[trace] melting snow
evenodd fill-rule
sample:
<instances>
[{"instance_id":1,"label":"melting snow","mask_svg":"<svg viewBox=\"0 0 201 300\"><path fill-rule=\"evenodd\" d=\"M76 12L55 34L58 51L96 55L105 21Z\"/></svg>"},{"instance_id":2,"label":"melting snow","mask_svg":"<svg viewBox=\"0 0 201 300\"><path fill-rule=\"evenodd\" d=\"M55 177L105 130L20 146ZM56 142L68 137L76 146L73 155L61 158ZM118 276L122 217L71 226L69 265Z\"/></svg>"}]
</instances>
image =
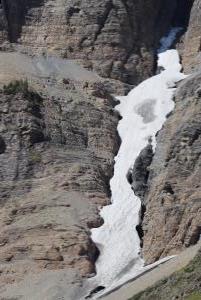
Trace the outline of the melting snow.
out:
<instances>
[{"instance_id":1,"label":"melting snow","mask_svg":"<svg viewBox=\"0 0 201 300\"><path fill-rule=\"evenodd\" d=\"M144 263L140 253L140 241L135 227L139 224L139 213L141 206L139 198L135 196L126 178L127 172L133 165L140 152L147 144L150 137L152 137L154 148L156 144L155 139L156 133L161 129L166 119L167 114L171 112L174 108L173 95L175 91L175 84L186 77L181 72L181 67L178 52L175 50L166 50L172 45L179 28L174 28L170 31L169 35L161 40L161 46L158 52L158 66L164 70L161 73L143 82L131 91L127 96L117 97L121 103L115 107L122 117L117 128L122 142L118 153L115 159L114 175L110 183L112 195L112 204L103 208L100 213L105 223L99 228L92 230L92 238L100 250L100 255L96 264L97 275L92 280L96 282L100 285L110 289L134 277L144 271L143 265Z\"/></svg>"}]
</instances>

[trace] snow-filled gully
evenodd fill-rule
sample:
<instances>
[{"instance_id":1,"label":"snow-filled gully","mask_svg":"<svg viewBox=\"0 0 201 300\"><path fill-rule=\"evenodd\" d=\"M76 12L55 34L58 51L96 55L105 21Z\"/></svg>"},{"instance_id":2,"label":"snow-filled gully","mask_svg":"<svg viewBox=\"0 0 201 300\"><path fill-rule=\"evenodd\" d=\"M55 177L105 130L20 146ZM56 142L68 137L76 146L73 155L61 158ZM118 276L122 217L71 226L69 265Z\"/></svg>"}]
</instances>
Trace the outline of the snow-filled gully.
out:
<instances>
[{"instance_id":1,"label":"snow-filled gully","mask_svg":"<svg viewBox=\"0 0 201 300\"><path fill-rule=\"evenodd\" d=\"M174 108L173 96L175 91L175 83L187 77L181 71L181 67L177 50L167 50L172 44L180 28L173 28L167 36L161 40L161 46L158 52L158 68L163 71L159 74L154 76L144 81L130 92L127 96L117 97L120 102L116 109L122 117L118 125L118 130L121 141L121 145L118 153L115 159L114 171L114 175L110 182L111 192L112 193L111 200L112 204L103 208L100 213L105 223L100 227L92 230L92 239L96 244L100 251L100 255L97 261L96 266L97 275L91 279L96 286L105 287L106 291L114 288L145 271L144 262L141 256L140 240L136 228L139 223L141 203L138 197L134 195L126 176L129 170L133 165L141 150L148 144L148 140L152 137L153 149L156 145L155 134L162 128L167 116Z\"/></svg>"}]
</instances>

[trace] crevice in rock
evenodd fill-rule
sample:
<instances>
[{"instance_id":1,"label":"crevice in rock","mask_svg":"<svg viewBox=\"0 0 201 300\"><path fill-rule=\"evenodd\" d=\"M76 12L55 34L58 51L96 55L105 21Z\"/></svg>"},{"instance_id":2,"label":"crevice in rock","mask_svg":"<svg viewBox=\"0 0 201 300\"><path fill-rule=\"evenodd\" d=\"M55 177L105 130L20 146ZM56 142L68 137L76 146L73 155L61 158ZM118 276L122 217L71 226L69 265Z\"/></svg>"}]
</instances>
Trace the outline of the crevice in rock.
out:
<instances>
[{"instance_id":1,"label":"crevice in rock","mask_svg":"<svg viewBox=\"0 0 201 300\"><path fill-rule=\"evenodd\" d=\"M178 27L182 27L186 30L188 26L190 17L191 10L194 2L194 0L182 1L184 0L177 0L177 2L174 16L172 22L172 26Z\"/></svg>"},{"instance_id":2,"label":"crevice in rock","mask_svg":"<svg viewBox=\"0 0 201 300\"><path fill-rule=\"evenodd\" d=\"M199 128L196 128L194 132L192 132L192 136L191 134L189 141L189 146L192 146L199 138L201 134L201 128L197 127Z\"/></svg>"},{"instance_id":3,"label":"crevice in rock","mask_svg":"<svg viewBox=\"0 0 201 300\"><path fill-rule=\"evenodd\" d=\"M140 239L140 247L143 248L143 242L144 232L142 224L143 222L146 211L146 207L145 204L143 204L141 205L140 216L140 223L136 226L136 230Z\"/></svg>"},{"instance_id":4,"label":"crevice in rock","mask_svg":"<svg viewBox=\"0 0 201 300\"><path fill-rule=\"evenodd\" d=\"M153 152L152 141L150 137L148 145L141 151L134 164L133 169L130 169L127 174L127 179L128 181L131 185L135 195L140 198L141 202L141 209L139 215L140 221L138 225L136 226L136 230L140 239L140 246L142 249L143 245L143 241L144 233L142 225L144 217L146 211L146 207L144 203L144 198L147 191L148 186L147 184L149 176L149 166L151 165L154 154Z\"/></svg>"},{"instance_id":5,"label":"crevice in rock","mask_svg":"<svg viewBox=\"0 0 201 300\"><path fill-rule=\"evenodd\" d=\"M132 184L132 188L136 196L140 198L142 202L143 202L145 194L147 190L147 183L149 175L149 167L151 164L153 157L154 153L153 152L153 148L150 142L140 153L136 160L135 161L132 173L132 180L133 180Z\"/></svg>"},{"instance_id":6,"label":"crevice in rock","mask_svg":"<svg viewBox=\"0 0 201 300\"><path fill-rule=\"evenodd\" d=\"M109 15L111 11L114 7L112 0L110 0L110 1L106 3L105 11L104 11L103 15L98 17L98 23L99 27L95 34L94 39L94 43L95 43L98 37L101 33L101 32L104 27Z\"/></svg>"},{"instance_id":7,"label":"crevice in rock","mask_svg":"<svg viewBox=\"0 0 201 300\"><path fill-rule=\"evenodd\" d=\"M6 149L6 144L3 138L3 137L0 136L0 154L1 154L5 153Z\"/></svg>"},{"instance_id":8,"label":"crevice in rock","mask_svg":"<svg viewBox=\"0 0 201 300\"><path fill-rule=\"evenodd\" d=\"M191 237L189 241L189 246L197 244L198 242L201 238L201 226L196 226Z\"/></svg>"},{"instance_id":9,"label":"crevice in rock","mask_svg":"<svg viewBox=\"0 0 201 300\"><path fill-rule=\"evenodd\" d=\"M175 7L173 8L174 14L173 12L173 16L169 25L169 27L181 27L181 31L179 32L178 33L172 46L172 47L176 47L176 46L180 41L182 37L185 33L188 27L190 18L191 11L194 1L195 0L190 0L186 1L182 0L177 0L175 3ZM157 53L155 53L154 62L154 74L158 74L160 71L158 68L157 63L157 58L158 60ZM156 47L155 52L156 52L158 48L158 41Z\"/></svg>"},{"instance_id":10,"label":"crevice in rock","mask_svg":"<svg viewBox=\"0 0 201 300\"><path fill-rule=\"evenodd\" d=\"M131 11L128 5L127 0L121 0L121 1L125 8L128 18L128 21L131 29L132 28L133 29L132 14L130 13Z\"/></svg>"},{"instance_id":11,"label":"crevice in rock","mask_svg":"<svg viewBox=\"0 0 201 300\"><path fill-rule=\"evenodd\" d=\"M76 6L72 6L68 9L67 14L67 16L70 18L75 14L80 12L80 8Z\"/></svg>"},{"instance_id":12,"label":"crevice in rock","mask_svg":"<svg viewBox=\"0 0 201 300\"><path fill-rule=\"evenodd\" d=\"M167 193L172 194L170 195L174 195L174 191L170 183L168 182L166 182L163 188L163 190Z\"/></svg>"},{"instance_id":13,"label":"crevice in rock","mask_svg":"<svg viewBox=\"0 0 201 300\"><path fill-rule=\"evenodd\" d=\"M18 38L20 38L22 27L25 23L25 18L29 9L33 7L38 7L43 5L44 4L44 0L29 1L28 0L24 1L20 0L19 1L13 0L2 0L2 6L5 12L6 20L7 18L8 34L8 38L11 43L13 43L17 42Z\"/></svg>"}]
</instances>

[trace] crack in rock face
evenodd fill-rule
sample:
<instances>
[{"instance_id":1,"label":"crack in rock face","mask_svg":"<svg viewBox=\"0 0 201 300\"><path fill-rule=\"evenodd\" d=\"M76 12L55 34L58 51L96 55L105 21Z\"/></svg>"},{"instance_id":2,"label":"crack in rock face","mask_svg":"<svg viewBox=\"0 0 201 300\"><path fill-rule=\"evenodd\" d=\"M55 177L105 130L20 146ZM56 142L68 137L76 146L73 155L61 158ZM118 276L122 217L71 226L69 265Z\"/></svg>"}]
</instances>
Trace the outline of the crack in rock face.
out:
<instances>
[{"instance_id":1,"label":"crack in rock face","mask_svg":"<svg viewBox=\"0 0 201 300\"><path fill-rule=\"evenodd\" d=\"M153 148L151 144L148 144L140 153L136 160L135 161L132 172L132 188L136 196L138 196L143 202L143 199L147 190L147 184L149 173L149 167L151 164L154 155Z\"/></svg>"},{"instance_id":2,"label":"crack in rock face","mask_svg":"<svg viewBox=\"0 0 201 300\"><path fill-rule=\"evenodd\" d=\"M5 152L6 148L6 144L3 138L0 136L0 154L3 154Z\"/></svg>"}]
</instances>

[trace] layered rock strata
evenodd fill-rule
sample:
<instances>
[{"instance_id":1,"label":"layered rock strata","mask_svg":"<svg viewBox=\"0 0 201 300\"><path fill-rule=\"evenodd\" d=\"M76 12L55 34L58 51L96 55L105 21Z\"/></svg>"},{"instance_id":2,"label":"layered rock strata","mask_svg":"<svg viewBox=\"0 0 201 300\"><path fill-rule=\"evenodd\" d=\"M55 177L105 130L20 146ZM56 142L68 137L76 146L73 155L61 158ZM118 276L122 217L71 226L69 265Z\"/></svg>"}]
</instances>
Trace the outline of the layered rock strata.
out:
<instances>
[{"instance_id":1,"label":"layered rock strata","mask_svg":"<svg viewBox=\"0 0 201 300\"><path fill-rule=\"evenodd\" d=\"M155 65L154 54L154 48L160 37L169 27L175 11L176 2L172 0L171 1L151 0L147 1L143 0L128 1L120 0L97 0L77 1L57 0L59 1L45 0L30 1L24 0L2 0L4 12L4 17L0 22L1 26L7 27L7 34L10 41L14 43L20 43L23 47L23 51L46 54L47 53L57 53L66 58L79 60L85 67L95 70L102 76L120 80L132 84L136 84L153 74Z\"/></svg>"},{"instance_id":2,"label":"layered rock strata","mask_svg":"<svg viewBox=\"0 0 201 300\"><path fill-rule=\"evenodd\" d=\"M183 63L186 73L191 73L200 69L201 65L201 26L200 22L201 12L201 1L199 0L195 0L192 7L189 24L187 31L184 38L182 55L183 59Z\"/></svg>"},{"instance_id":3,"label":"layered rock strata","mask_svg":"<svg viewBox=\"0 0 201 300\"><path fill-rule=\"evenodd\" d=\"M88 83L88 88L76 87L73 81L65 79L61 83L51 82L49 88L41 85L42 96L28 88L26 82L19 82L5 87L0 93L0 117L1 121L0 130L0 189L1 199L0 219L1 229L0 248L1 276L0 281L1 295L4 290L5 284L10 284L24 279L27 275L40 273L45 270L75 270L79 276L86 276L95 272L94 263L98 255L98 250L90 238L90 228L99 226L102 222L98 215L98 208L109 203L109 190L108 185L109 179L112 175L113 159L118 147L118 138L116 132L118 117L113 110L114 102L107 92L102 96L103 86L99 92L100 83Z\"/></svg>"},{"instance_id":4,"label":"layered rock strata","mask_svg":"<svg viewBox=\"0 0 201 300\"><path fill-rule=\"evenodd\" d=\"M143 252L147 263L155 261L161 257L176 253L189 246L194 244L200 239L201 229L201 186L200 181L201 175L200 167L201 163L200 159L201 151L201 126L200 122L201 114L201 88L200 84L201 78L201 74L199 73L185 80L179 87L175 97L176 107L174 111L168 119L164 127L159 133L157 137L157 146L153 161L149 170L148 190L145 196L144 201L146 208L143 224L144 234L144 245Z\"/></svg>"},{"instance_id":5,"label":"layered rock strata","mask_svg":"<svg viewBox=\"0 0 201 300\"><path fill-rule=\"evenodd\" d=\"M31 96L21 92L8 94L1 91L0 96L1 106L0 146L1 238L0 245L1 277L0 282L3 294L5 284L21 281L29 274L55 271L62 276L70 270L70 282L74 284L78 275L85 276L94 273L94 263L98 254L96 246L91 242L89 229L100 225L102 221L98 216L98 208L110 202L108 184L113 172L113 160L119 145L119 139L116 132L118 117L113 110L114 103L108 92L116 93L120 88L111 79L132 84L136 84L153 74L155 67L155 47L160 37L169 27L172 20L175 26L187 25L189 14L193 1L189 1L188 12L183 10L183 1L138 0L134 1L106 0L99 1L37 0L0 0L0 37L1 49L6 49L9 42L16 51L47 57L53 54L71 60L75 60L89 69L97 71L101 76L110 79L102 85L102 80L95 83L88 80L77 82L70 77L57 80L54 73L58 71L58 65L54 65L49 76L38 76L38 80L25 72L28 65L25 57L21 60L16 59L14 69L4 55L0 61L1 71L0 76L1 84L5 79L18 77L19 69L23 69L23 78L28 78L38 92ZM143 164L143 177L141 182L133 182L138 186L147 210L144 221L144 252L147 263L174 252L198 241L200 232L200 185L199 181L200 129L200 97L199 86L200 74L186 81L179 89L176 98L176 111L169 119L158 137L158 145L155 158L150 168ZM200 68L200 0L195 0L182 52L184 65L187 71ZM37 70L49 70L48 64L37 65ZM43 297L54 297L51 282L50 289ZM33 299L34 291L26 298ZM32 65L29 72L36 69ZM147 187L147 178L150 170L150 174ZM76 276L71 274L74 269Z\"/></svg>"}]
</instances>

